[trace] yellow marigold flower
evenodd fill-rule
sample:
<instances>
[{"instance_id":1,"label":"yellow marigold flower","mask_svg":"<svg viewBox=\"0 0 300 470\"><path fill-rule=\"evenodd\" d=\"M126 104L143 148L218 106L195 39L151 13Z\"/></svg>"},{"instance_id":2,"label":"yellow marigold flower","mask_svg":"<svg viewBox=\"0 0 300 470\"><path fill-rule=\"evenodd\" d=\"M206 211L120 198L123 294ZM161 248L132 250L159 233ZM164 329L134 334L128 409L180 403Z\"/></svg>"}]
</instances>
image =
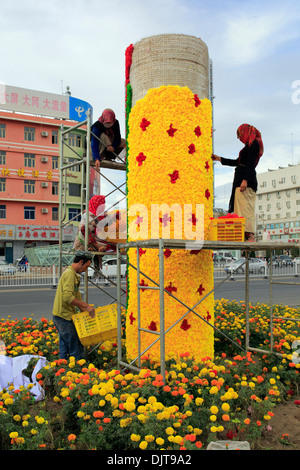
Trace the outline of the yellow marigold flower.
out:
<instances>
[{"instance_id":1,"label":"yellow marigold flower","mask_svg":"<svg viewBox=\"0 0 300 470\"><path fill-rule=\"evenodd\" d=\"M31 432L32 435L34 435L38 433L38 431L36 429L32 428L30 432Z\"/></svg>"},{"instance_id":2,"label":"yellow marigold flower","mask_svg":"<svg viewBox=\"0 0 300 470\"><path fill-rule=\"evenodd\" d=\"M45 419L42 417L36 417L36 420L38 424L42 424L45 423Z\"/></svg>"},{"instance_id":3,"label":"yellow marigold flower","mask_svg":"<svg viewBox=\"0 0 300 470\"><path fill-rule=\"evenodd\" d=\"M214 422L214 421L218 420L217 419L216 415L211 415L210 418L210 420Z\"/></svg>"},{"instance_id":4,"label":"yellow marigold flower","mask_svg":"<svg viewBox=\"0 0 300 470\"><path fill-rule=\"evenodd\" d=\"M212 394L217 394L218 392L218 388L216 386L212 386L214 387L211 387L209 393Z\"/></svg>"},{"instance_id":5,"label":"yellow marigold flower","mask_svg":"<svg viewBox=\"0 0 300 470\"><path fill-rule=\"evenodd\" d=\"M157 398L154 396L150 396L148 399L148 403L151 404L155 404L153 403L157 402Z\"/></svg>"},{"instance_id":6,"label":"yellow marigold flower","mask_svg":"<svg viewBox=\"0 0 300 470\"><path fill-rule=\"evenodd\" d=\"M80 418L86 415L85 414L83 411L78 411L77 414L78 417Z\"/></svg>"},{"instance_id":7,"label":"yellow marigold flower","mask_svg":"<svg viewBox=\"0 0 300 470\"><path fill-rule=\"evenodd\" d=\"M274 385L276 382L277 381L273 378L272 377L269 381L271 385Z\"/></svg>"},{"instance_id":8,"label":"yellow marigold flower","mask_svg":"<svg viewBox=\"0 0 300 470\"><path fill-rule=\"evenodd\" d=\"M20 421L21 420L21 416L19 415L14 415L13 420L16 421Z\"/></svg>"},{"instance_id":9,"label":"yellow marigold flower","mask_svg":"<svg viewBox=\"0 0 300 470\"><path fill-rule=\"evenodd\" d=\"M13 403L13 399L11 398L7 398L4 402L4 403L7 407L7 405L12 405Z\"/></svg>"},{"instance_id":10,"label":"yellow marigold flower","mask_svg":"<svg viewBox=\"0 0 300 470\"><path fill-rule=\"evenodd\" d=\"M139 447L141 450L145 450L147 448L148 444L146 440L142 441L141 442L139 445Z\"/></svg>"},{"instance_id":11,"label":"yellow marigold flower","mask_svg":"<svg viewBox=\"0 0 300 470\"><path fill-rule=\"evenodd\" d=\"M214 433L217 432L217 427L216 426L212 426L210 429L210 431Z\"/></svg>"},{"instance_id":12,"label":"yellow marigold flower","mask_svg":"<svg viewBox=\"0 0 300 470\"><path fill-rule=\"evenodd\" d=\"M163 439L159 437L160 438L156 438L156 441L157 445L163 445L164 443L164 439Z\"/></svg>"},{"instance_id":13,"label":"yellow marigold flower","mask_svg":"<svg viewBox=\"0 0 300 470\"><path fill-rule=\"evenodd\" d=\"M29 422L28 424L28 421L24 420L22 423L23 428L24 427L28 426Z\"/></svg>"},{"instance_id":14,"label":"yellow marigold flower","mask_svg":"<svg viewBox=\"0 0 300 470\"><path fill-rule=\"evenodd\" d=\"M149 443L154 441L155 437L152 435L146 435L145 438L145 440Z\"/></svg>"},{"instance_id":15,"label":"yellow marigold flower","mask_svg":"<svg viewBox=\"0 0 300 470\"><path fill-rule=\"evenodd\" d=\"M141 436L136 434L131 434L130 439L134 442L138 442L141 438Z\"/></svg>"},{"instance_id":16,"label":"yellow marigold flower","mask_svg":"<svg viewBox=\"0 0 300 470\"><path fill-rule=\"evenodd\" d=\"M230 407L231 406L227 403L223 403L221 407L224 412L225 410L225 412L229 411Z\"/></svg>"},{"instance_id":17,"label":"yellow marigold flower","mask_svg":"<svg viewBox=\"0 0 300 470\"><path fill-rule=\"evenodd\" d=\"M99 401L99 405L100 407L104 407L106 405L106 401L103 399Z\"/></svg>"},{"instance_id":18,"label":"yellow marigold flower","mask_svg":"<svg viewBox=\"0 0 300 470\"><path fill-rule=\"evenodd\" d=\"M203 398L197 397L195 401L196 405L198 406L202 405L203 401L204 401Z\"/></svg>"},{"instance_id":19,"label":"yellow marigold flower","mask_svg":"<svg viewBox=\"0 0 300 470\"><path fill-rule=\"evenodd\" d=\"M167 427L169 428L166 428L165 432L169 435L175 434L173 433L175 432L174 429L171 427Z\"/></svg>"},{"instance_id":20,"label":"yellow marigold flower","mask_svg":"<svg viewBox=\"0 0 300 470\"><path fill-rule=\"evenodd\" d=\"M217 406L211 406L210 410L212 414L217 414L218 412L219 411Z\"/></svg>"}]
</instances>

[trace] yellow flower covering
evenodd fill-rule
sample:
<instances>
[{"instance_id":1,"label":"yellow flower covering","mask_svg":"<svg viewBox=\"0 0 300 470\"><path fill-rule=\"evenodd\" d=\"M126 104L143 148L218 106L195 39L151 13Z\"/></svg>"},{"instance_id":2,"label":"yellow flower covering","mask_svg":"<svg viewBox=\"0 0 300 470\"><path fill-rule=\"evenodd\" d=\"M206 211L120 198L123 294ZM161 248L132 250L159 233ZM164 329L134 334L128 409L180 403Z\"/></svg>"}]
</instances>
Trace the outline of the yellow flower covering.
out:
<instances>
[{"instance_id":1,"label":"yellow flower covering","mask_svg":"<svg viewBox=\"0 0 300 470\"><path fill-rule=\"evenodd\" d=\"M201 100L186 87L170 86L163 86L148 91L147 95L136 103L129 116L129 133L128 138L129 150L127 165L128 241L154 238L199 239L198 232L199 226L204 232L204 238L208 239L210 219L213 215L213 172L211 159L212 149L212 130L211 103L208 99ZM197 245L194 250L164 250L165 274L164 278L165 288L191 308L213 288L213 267L212 252L208 250L200 250L201 246ZM188 351L197 361L207 356L213 357L213 329L191 311L179 323L166 334L165 343L166 354L177 356ZM136 269L128 268L128 289L126 335L127 360L134 360L138 354L137 289L137 278ZM159 291L145 289L140 291L141 319L141 327L154 331L159 331L160 320L159 299ZM159 283L158 249L140 248L140 270ZM187 309L165 292L165 330L174 324L187 310ZM212 324L214 299L212 294L195 308L196 312ZM145 349L158 337L148 332L141 332L141 352ZM136 249L132 248L128 250L129 262L136 266ZM148 350L151 355L160 356L160 341ZM151 286L151 282L141 275L140 284ZM162 211L154 216L154 204L162 206ZM182 231L178 232L178 216L182 222ZM204 218L198 211L199 205L204 208ZM172 213L172 206L180 209ZM151 225L153 217L156 221ZM143 205L140 209L136 204Z\"/></svg>"}]
</instances>

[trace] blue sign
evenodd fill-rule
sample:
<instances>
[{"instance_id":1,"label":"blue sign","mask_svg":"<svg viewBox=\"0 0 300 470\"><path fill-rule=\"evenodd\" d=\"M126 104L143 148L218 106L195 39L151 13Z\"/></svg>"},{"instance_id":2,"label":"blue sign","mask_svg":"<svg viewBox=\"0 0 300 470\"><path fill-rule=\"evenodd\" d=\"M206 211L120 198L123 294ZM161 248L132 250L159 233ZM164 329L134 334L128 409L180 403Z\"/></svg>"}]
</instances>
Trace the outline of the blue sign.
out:
<instances>
[{"instance_id":1,"label":"blue sign","mask_svg":"<svg viewBox=\"0 0 300 470\"><path fill-rule=\"evenodd\" d=\"M87 119L87 115L88 109L91 109L91 121L92 119L93 109L91 105L88 102L69 96L69 119L81 122L86 120Z\"/></svg>"}]
</instances>

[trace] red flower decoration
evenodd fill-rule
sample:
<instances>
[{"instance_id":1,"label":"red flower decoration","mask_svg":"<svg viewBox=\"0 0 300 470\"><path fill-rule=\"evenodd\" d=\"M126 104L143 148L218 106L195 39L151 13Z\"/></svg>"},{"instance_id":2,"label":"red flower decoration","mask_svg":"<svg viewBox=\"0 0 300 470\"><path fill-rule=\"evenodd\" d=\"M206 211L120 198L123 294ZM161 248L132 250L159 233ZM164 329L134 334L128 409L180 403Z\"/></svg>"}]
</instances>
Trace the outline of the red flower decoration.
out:
<instances>
[{"instance_id":1,"label":"red flower decoration","mask_svg":"<svg viewBox=\"0 0 300 470\"><path fill-rule=\"evenodd\" d=\"M170 137L173 137L175 133L177 130L175 127L174 129L171 123L170 126L168 130L167 129L167 133L168 133Z\"/></svg>"},{"instance_id":2,"label":"red flower decoration","mask_svg":"<svg viewBox=\"0 0 300 470\"><path fill-rule=\"evenodd\" d=\"M177 288L171 284L173 283L171 282L170 281L169 286L168 286L164 289L170 293L175 292L177 292Z\"/></svg>"},{"instance_id":3,"label":"red flower decoration","mask_svg":"<svg viewBox=\"0 0 300 470\"><path fill-rule=\"evenodd\" d=\"M169 175L171 179L171 183L175 183L176 181L179 177L179 172L176 170L174 170L172 174L169 174Z\"/></svg>"},{"instance_id":4,"label":"red flower decoration","mask_svg":"<svg viewBox=\"0 0 300 470\"><path fill-rule=\"evenodd\" d=\"M205 192L205 196L207 199L207 201L210 197L210 192L207 188Z\"/></svg>"},{"instance_id":5,"label":"red flower decoration","mask_svg":"<svg viewBox=\"0 0 300 470\"><path fill-rule=\"evenodd\" d=\"M167 258L171 256L172 251L170 249L166 249L164 252L164 256Z\"/></svg>"},{"instance_id":6,"label":"red flower decoration","mask_svg":"<svg viewBox=\"0 0 300 470\"><path fill-rule=\"evenodd\" d=\"M211 318L211 316L209 312L210 311L207 311L207 315L206 319L208 322Z\"/></svg>"},{"instance_id":7,"label":"red flower decoration","mask_svg":"<svg viewBox=\"0 0 300 470\"><path fill-rule=\"evenodd\" d=\"M138 214L136 221L135 222L138 226L139 227L140 227L140 223L143 221L143 217L140 217Z\"/></svg>"},{"instance_id":8,"label":"red flower decoration","mask_svg":"<svg viewBox=\"0 0 300 470\"><path fill-rule=\"evenodd\" d=\"M162 218L161 216L159 219L160 221L164 226L165 227L167 226L168 222L171 222L171 219L169 215L168 214L164 214Z\"/></svg>"},{"instance_id":9,"label":"red flower decoration","mask_svg":"<svg viewBox=\"0 0 300 470\"><path fill-rule=\"evenodd\" d=\"M156 322L152 321L151 321L150 325L148 327L149 330L153 331L157 331L157 329Z\"/></svg>"},{"instance_id":10,"label":"red flower decoration","mask_svg":"<svg viewBox=\"0 0 300 470\"><path fill-rule=\"evenodd\" d=\"M210 167L209 163L207 162L209 161L206 161L205 166L206 170L208 171Z\"/></svg>"},{"instance_id":11,"label":"red flower decoration","mask_svg":"<svg viewBox=\"0 0 300 470\"><path fill-rule=\"evenodd\" d=\"M195 106L197 107L201 104L201 100L199 98L197 94L194 94L194 96Z\"/></svg>"},{"instance_id":12,"label":"red flower decoration","mask_svg":"<svg viewBox=\"0 0 300 470\"><path fill-rule=\"evenodd\" d=\"M187 220L191 221L194 226L196 225L196 223L198 220L195 215L196 214L192 214L192 218Z\"/></svg>"},{"instance_id":13,"label":"red flower decoration","mask_svg":"<svg viewBox=\"0 0 300 470\"><path fill-rule=\"evenodd\" d=\"M145 118L143 118L140 124L141 129L144 131L145 131L150 124L151 122L149 121Z\"/></svg>"},{"instance_id":14,"label":"red flower decoration","mask_svg":"<svg viewBox=\"0 0 300 470\"><path fill-rule=\"evenodd\" d=\"M187 153L191 154L195 153L196 149L195 150L195 146L196 145L192 144L187 148L189 148L189 152Z\"/></svg>"},{"instance_id":15,"label":"red flower decoration","mask_svg":"<svg viewBox=\"0 0 300 470\"><path fill-rule=\"evenodd\" d=\"M182 323L181 324L180 328L184 330L185 331L187 331L191 326L190 324L189 326L187 319L184 319Z\"/></svg>"},{"instance_id":16,"label":"red flower decoration","mask_svg":"<svg viewBox=\"0 0 300 470\"><path fill-rule=\"evenodd\" d=\"M139 255L140 257L147 252L145 251L147 250L143 250L142 248L139 248Z\"/></svg>"},{"instance_id":17,"label":"red flower decoration","mask_svg":"<svg viewBox=\"0 0 300 470\"><path fill-rule=\"evenodd\" d=\"M129 319L130 319L130 324L134 324L132 323L137 319L133 317L133 313L131 312Z\"/></svg>"},{"instance_id":18,"label":"red flower decoration","mask_svg":"<svg viewBox=\"0 0 300 470\"><path fill-rule=\"evenodd\" d=\"M197 126L194 130L195 135L199 137L200 135L201 137L201 130L199 126Z\"/></svg>"},{"instance_id":19,"label":"red flower decoration","mask_svg":"<svg viewBox=\"0 0 300 470\"><path fill-rule=\"evenodd\" d=\"M200 295L202 295L205 290L205 289L202 285L202 283L201 283L197 291L199 294Z\"/></svg>"},{"instance_id":20,"label":"red flower decoration","mask_svg":"<svg viewBox=\"0 0 300 470\"><path fill-rule=\"evenodd\" d=\"M195 255L199 253L200 251L201 253L201 249L197 250L190 250L190 254L195 254Z\"/></svg>"},{"instance_id":21,"label":"red flower decoration","mask_svg":"<svg viewBox=\"0 0 300 470\"><path fill-rule=\"evenodd\" d=\"M136 158L136 159L138 162L138 166L141 166L147 157L141 152Z\"/></svg>"},{"instance_id":22,"label":"red flower decoration","mask_svg":"<svg viewBox=\"0 0 300 470\"><path fill-rule=\"evenodd\" d=\"M140 286L147 286L149 285L145 283L144 279L142 279L140 283ZM146 291L144 290L146 289L141 289L142 292Z\"/></svg>"}]
</instances>

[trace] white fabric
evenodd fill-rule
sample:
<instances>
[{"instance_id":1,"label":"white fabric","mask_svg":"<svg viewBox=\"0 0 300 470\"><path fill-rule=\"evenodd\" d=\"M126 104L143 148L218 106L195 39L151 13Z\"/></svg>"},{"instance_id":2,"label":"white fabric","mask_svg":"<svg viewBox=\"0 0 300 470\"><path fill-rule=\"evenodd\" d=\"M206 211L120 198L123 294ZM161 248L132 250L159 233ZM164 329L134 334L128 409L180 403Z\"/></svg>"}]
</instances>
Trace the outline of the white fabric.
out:
<instances>
[{"instance_id":1,"label":"white fabric","mask_svg":"<svg viewBox=\"0 0 300 470\"><path fill-rule=\"evenodd\" d=\"M38 356L34 355L25 355L14 357L8 357L0 354L0 392L3 388L7 388L13 383L14 389L18 389L21 386L27 387L31 383L33 383L33 387L30 389L30 393L32 393L37 401L44 399L44 391L42 387L36 381L36 375L48 362L45 357ZM23 372L27 367L29 362L33 357L38 359L31 376L32 380L29 379Z\"/></svg>"}]
</instances>

